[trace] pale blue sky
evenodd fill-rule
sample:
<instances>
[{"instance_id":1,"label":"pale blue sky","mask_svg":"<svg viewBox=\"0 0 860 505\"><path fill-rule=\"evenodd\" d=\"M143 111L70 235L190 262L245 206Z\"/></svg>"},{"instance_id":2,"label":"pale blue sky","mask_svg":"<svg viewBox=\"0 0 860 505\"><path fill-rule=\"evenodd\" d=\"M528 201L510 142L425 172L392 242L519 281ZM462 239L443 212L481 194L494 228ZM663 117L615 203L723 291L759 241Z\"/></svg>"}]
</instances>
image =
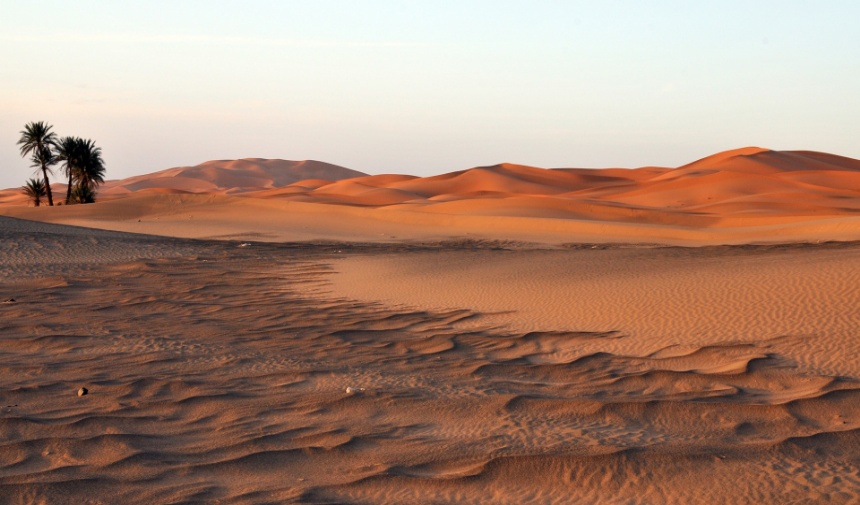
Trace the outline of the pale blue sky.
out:
<instances>
[{"instance_id":1,"label":"pale blue sky","mask_svg":"<svg viewBox=\"0 0 860 505\"><path fill-rule=\"evenodd\" d=\"M111 179L216 159L250 157L323 160L370 173L434 174L504 161L548 167L676 166L722 150L751 145L781 149L813 149L860 158L860 2L852 1L406 1L163 1L130 2L0 1L0 187L19 186L32 173L14 145L25 122L45 119L60 133L93 138L102 147Z\"/></svg>"}]
</instances>

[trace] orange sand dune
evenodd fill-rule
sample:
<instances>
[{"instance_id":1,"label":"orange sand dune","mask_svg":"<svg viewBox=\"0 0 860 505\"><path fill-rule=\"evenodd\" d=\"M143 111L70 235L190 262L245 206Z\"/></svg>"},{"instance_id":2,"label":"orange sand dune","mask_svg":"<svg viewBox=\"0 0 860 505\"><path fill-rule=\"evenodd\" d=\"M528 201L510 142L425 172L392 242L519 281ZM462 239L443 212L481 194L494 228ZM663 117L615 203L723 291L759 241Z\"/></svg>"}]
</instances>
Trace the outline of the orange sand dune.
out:
<instances>
[{"instance_id":1,"label":"orange sand dune","mask_svg":"<svg viewBox=\"0 0 860 505\"><path fill-rule=\"evenodd\" d=\"M124 189L131 192L153 188L163 188L180 190L192 193L236 193L281 187L307 179L325 179L330 181L366 175L360 172L318 161L295 161L251 158L251 159L210 161L191 167L179 167L117 181L109 181L99 190L102 196L108 198L122 194Z\"/></svg>"},{"instance_id":2,"label":"orange sand dune","mask_svg":"<svg viewBox=\"0 0 860 505\"><path fill-rule=\"evenodd\" d=\"M805 221L811 219L856 218L860 210L860 161L832 155L800 151L778 152L757 148L747 148L717 154L676 169L651 167L633 170L544 169L508 164L477 168L426 178L394 179L356 178L313 189L304 194L295 191L286 197L305 202L333 202L372 207L395 206L404 210L450 215L483 215L663 225L699 230L727 226L734 228L744 219L767 216Z\"/></svg>"},{"instance_id":3,"label":"orange sand dune","mask_svg":"<svg viewBox=\"0 0 860 505\"><path fill-rule=\"evenodd\" d=\"M543 243L590 242L642 242L687 245L760 242L843 240L860 240L860 160L807 151L774 151L758 148L745 148L713 155L675 169L656 167L633 169L547 169L511 164L480 167L429 177L392 174L369 176L325 163L254 159L205 163L107 183L99 194L102 203L84 208L59 210L24 208L26 202L12 189L0 195L0 212L7 215L54 222L187 237L255 236L267 240L433 240L448 237L512 240ZM184 199L172 197L184 192L225 198ZM122 200L121 210L109 201Z\"/></svg>"}]
</instances>

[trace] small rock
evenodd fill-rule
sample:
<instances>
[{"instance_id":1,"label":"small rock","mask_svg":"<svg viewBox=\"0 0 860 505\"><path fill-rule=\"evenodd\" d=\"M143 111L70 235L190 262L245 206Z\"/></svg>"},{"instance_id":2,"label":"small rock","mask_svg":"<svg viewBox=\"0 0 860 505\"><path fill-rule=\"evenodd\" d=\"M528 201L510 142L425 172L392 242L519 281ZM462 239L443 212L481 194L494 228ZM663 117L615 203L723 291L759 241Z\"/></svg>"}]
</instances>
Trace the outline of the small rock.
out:
<instances>
[{"instance_id":1,"label":"small rock","mask_svg":"<svg viewBox=\"0 0 860 505\"><path fill-rule=\"evenodd\" d=\"M83 396L88 394L88 389L84 387L82 387L77 391L78 397Z\"/></svg>"},{"instance_id":2,"label":"small rock","mask_svg":"<svg viewBox=\"0 0 860 505\"><path fill-rule=\"evenodd\" d=\"M365 391L365 388L364 388L345 387L347 388L345 390L347 394L355 394L360 393Z\"/></svg>"},{"instance_id":3,"label":"small rock","mask_svg":"<svg viewBox=\"0 0 860 505\"><path fill-rule=\"evenodd\" d=\"M15 302L16 300L14 298L5 299L3 303L10 304Z\"/></svg>"}]
</instances>

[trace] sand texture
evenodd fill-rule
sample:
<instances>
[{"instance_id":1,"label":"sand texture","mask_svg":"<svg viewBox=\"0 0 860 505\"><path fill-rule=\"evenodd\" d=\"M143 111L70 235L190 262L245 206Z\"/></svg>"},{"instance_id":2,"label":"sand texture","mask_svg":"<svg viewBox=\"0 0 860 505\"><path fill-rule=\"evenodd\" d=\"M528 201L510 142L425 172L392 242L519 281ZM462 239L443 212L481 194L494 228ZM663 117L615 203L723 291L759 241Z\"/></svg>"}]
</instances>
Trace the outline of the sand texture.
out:
<instances>
[{"instance_id":1,"label":"sand texture","mask_svg":"<svg viewBox=\"0 0 860 505\"><path fill-rule=\"evenodd\" d=\"M686 249L597 247L538 250L496 243L456 242L413 244L286 244L180 240L83 229L0 218L3 281L0 289L0 494L7 503L739 503L856 503L860 498L860 363L857 359L859 245L838 244Z\"/></svg>"},{"instance_id":2,"label":"sand texture","mask_svg":"<svg viewBox=\"0 0 860 505\"><path fill-rule=\"evenodd\" d=\"M261 504L284 503L357 504L635 504L860 503L860 161L821 153L748 149L721 153L675 169L546 169L503 164L424 178L401 175L366 176L324 163L253 159L204 163L106 184L98 204L28 208L16 189L0 193L0 504Z\"/></svg>"}]
</instances>

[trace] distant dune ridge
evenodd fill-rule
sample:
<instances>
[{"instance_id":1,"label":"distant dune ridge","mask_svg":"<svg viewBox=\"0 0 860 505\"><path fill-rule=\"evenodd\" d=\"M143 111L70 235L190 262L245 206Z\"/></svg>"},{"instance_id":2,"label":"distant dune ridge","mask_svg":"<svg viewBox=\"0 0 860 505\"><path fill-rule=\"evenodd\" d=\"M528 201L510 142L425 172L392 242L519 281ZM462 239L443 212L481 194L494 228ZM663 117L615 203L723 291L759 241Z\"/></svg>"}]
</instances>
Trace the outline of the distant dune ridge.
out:
<instances>
[{"instance_id":1,"label":"distant dune ridge","mask_svg":"<svg viewBox=\"0 0 860 505\"><path fill-rule=\"evenodd\" d=\"M192 167L181 167L106 183L98 193L104 208L58 212L35 209L0 209L6 215L83 225L86 219L112 220L117 208L107 209L112 200L124 200L122 219L157 217L165 227L165 207L175 216L178 208L195 207L198 217L205 211L200 205L231 204L231 219L237 220L239 207L253 207L255 220L268 211L276 222L285 210L309 220L305 229L319 229L319 233L286 232L289 222L275 229L257 230L261 238L296 239L343 238L343 219L358 218L374 237L416 238L416 228L433 237L448 235L550 242L573 240L650 241L665 243L734 243L755 240L860 240L860 160L812 151L779 151L751 147L719 153L674 169L661 167L588 169L580 168L547 169L507 163L473 168L430 177L392 174L372 175L321 162L254 159L211 161ZM0 191L0 205L22 205L26 203L19 190ZM165 233L198 237L200 232L175 226ZM314 221L313 214L327 213L328 218ZM242 197L242 202L226 197Z\"/></svg>"},{"instance_id":2,"label":"distant dune ridge","mask_svg":"<svg viewBox=\"0 0 860 505\"><path fill-rule=\"evenodd\" d=\"M127 196L139 192L162 193L189 193L234 194L283 187L303 180L316 179L326 183L343 179L366 176L367 174L336 165L312 160L296 161L275 159L247 158L236 160L217 160L209 161L193 166L176 167L120 180L110 180L100 187L98 194L100 200L108 200ZM26 204L26 199L17 197L20 191L17 187L0 191L0 204ZM56 182L53 186L65 188L64 184Z\"/></svg>"},{"instance_id":3,"label":"distant dune ridge","mask_svg":"<svg viewBox=\"0 0 860 505\"><path fill-rule=\"evenodd\" d=\"M457 201L471 201L472 210L462 206L442 206L458 212L497 213L504 212L516 214L518 209L526 213L544 207L548 211L560 211L603 219L624 218L610 207L671 212L680 210L708 214L723 214L777 212L800 214L827 211L860 210L860 201L854 200L860 193L860 160L821 153L798 151L774 151L758 148L745 148L713 155L676 169L649 167L633 169L545 169L508 163L471 169L425 178L395 175L355 177L301 191L278 194L295 198L300 195L306 200L372 206L400 203L441 204ZM509 199L508 205L477 201Z\"/></svg>"},{"instance_id":4,"label":"distant dune ridge","mask_svg":"<svg viewBox=\"0 0 860 505\"><path fill-rule=\"evenodd\" d=\"M364 176L364 173L335 165L312 160L296 161L272 159L249 158L237 160L216 160L189 167L177 167L153 173L106 183L102 191L106 195L116 195L150 189L174 190L193 193L214 193L233 194L282 187L307 179L322 179L333 181L349 178Z\"/></svg>"}]
</instances>

